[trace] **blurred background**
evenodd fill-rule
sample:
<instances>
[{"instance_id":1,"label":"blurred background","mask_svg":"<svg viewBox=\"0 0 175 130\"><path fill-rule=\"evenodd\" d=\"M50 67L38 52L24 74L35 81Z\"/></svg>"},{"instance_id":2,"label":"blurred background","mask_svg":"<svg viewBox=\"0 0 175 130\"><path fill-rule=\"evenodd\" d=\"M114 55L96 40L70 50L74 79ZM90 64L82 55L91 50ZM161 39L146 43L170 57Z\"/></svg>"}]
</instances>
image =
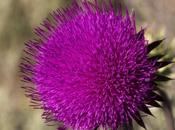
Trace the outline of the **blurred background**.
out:
<instances>
[{"instance_id":1,"label":"blurred background","mask_svg":"<svg viewBox=\"0 0 175 130\"><path fill-rule=\"evenodd\" d=\"M42 110L35 110L29 107L29 100L24 95L24 91L20 88L21 84L19 78L19 70L18 66L21 60L20 59L22 55L22 50L24 47L24 42L25 42L34 37L33 28L37 26L47 17L49 17L49 13L58 8L63 8L69 5L71 0L0 0L0 129L3 130L55 130L55 126L47 126L41 118ZM140 26L148 28L147 29L146 37L150 42L161 38L166 38L164 45L157 50L162 53L166 52L170 57L174 57L175 53L175 0L122 0L121 3L129 8L129 10L134 10L136 14L138 29L139 30ZM144 118L148 130L175 130L173 126L175 121L175 81L170 81L163 85L165 91L167 95L167 104L164 104L164 109L150 109L156 117L146 117ZM133 130L144 130L136 125L135 125ZM175 72L175 66L170 70ZM172 73L170 76L175 77Z\"/></svg>"}]
</instances>

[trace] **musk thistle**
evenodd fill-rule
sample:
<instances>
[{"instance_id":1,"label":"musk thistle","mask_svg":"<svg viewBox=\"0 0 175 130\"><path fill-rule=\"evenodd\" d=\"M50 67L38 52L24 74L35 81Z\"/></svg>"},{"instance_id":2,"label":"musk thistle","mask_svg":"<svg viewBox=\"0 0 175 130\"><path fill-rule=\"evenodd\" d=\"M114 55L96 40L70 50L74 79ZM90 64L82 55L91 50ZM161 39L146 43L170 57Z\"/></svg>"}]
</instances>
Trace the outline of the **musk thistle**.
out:
<instances>
[{"instance_id":1,"label":"musk thistle","mask_svg":"<svg viewBox=\"0 0 175 130\"><path fill-rule=\"evenodd\" d=\"M159 55L151 57L148 54L162 42L162 39L149 44L144 35L145 29L136 30L135 16L133 12L129 13L126 8L126 14L123 16L120 8L116 13L111 2L105 3L103 1L101 6L97 0L92 3L86 1L78 3L75 1L69 8L62 10L57 10L51 14L52 18L44 21L41 26L35 29L37 38L26 43L25 47L23 60L20 66L22 74L22 80L25 84L26 96L30 97L32 107L44 110L42 117L48 122L54 121L63 123L65 127L75 130L94 130L99 128L115 130L120 126L126 124L131 126L134 119L140 126L145 127L140 110L150 115L153 115L148 108L149 106L160 107L158 101L164 101L158 93L157 82L170 79L158 73L159 68L163 67L169 64L170 62L158 60L163 57Z\"/></svg>"}]
</instances>

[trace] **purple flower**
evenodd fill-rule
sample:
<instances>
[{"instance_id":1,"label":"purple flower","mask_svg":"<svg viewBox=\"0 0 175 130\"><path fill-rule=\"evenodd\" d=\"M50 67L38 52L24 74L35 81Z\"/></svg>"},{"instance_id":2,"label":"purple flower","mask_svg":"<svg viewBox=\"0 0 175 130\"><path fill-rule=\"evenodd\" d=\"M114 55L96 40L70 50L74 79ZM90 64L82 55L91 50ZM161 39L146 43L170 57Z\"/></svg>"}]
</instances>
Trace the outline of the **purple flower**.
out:
<instances>
[{"instance_id":1,"label":"purple flower","mask_svg":"<svg viewBox=\"0 0 175 130\"><path fill-rule=\"evenodd\" d=\"M80 5L75 2L67 9L63 11L57 10L52 15L52 20L45 20L42 27L36 29L37 37L36 39L28 42L25 47L23 61L20 66L22 73L22 77L25 84L26 95L31 98L33 108L39 108L44 110L42 117L49 122L54 121L64 123L65 126L75 130L91 130L96 129L99 127L106 129L116 130L119 126L126 124L132 124L132 120L134 120L143 127L145 127L139 112L141 111L151 115L151 113L147 106L160 106L156 101L162 101L162 98L156 93L157 89L155 81L161 81L169 78L157 74L158 69L168 64L170 62L159 62L159 56L149 57L148 53L162 42L160 40L148 45L148 41L144 38L144 29L141 29L138 33L136 29L134 13L130 14L126 10L126 14L124 17L120 9L115 13L112 4L108 5L102 2L102 7L99 6L97 0L95 4L87 2L81 2Z\"/></svg>"}]
</instances>

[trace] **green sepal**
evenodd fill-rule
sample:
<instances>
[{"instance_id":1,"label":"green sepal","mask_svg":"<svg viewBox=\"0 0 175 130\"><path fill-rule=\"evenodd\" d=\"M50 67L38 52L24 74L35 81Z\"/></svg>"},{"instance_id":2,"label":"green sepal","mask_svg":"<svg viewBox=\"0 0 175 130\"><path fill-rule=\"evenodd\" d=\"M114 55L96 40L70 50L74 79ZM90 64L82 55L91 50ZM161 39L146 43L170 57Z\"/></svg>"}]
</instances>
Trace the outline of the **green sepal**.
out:
<instances>
[{"instance_id":1,"label":"green sepal","mask_svg":"<svg viewBox=\"0 0 175 130\"><path fill-rule=\"evenodd\" d=\"M163 75L157 74L155 75L157 76L155 80L155 81L162 82L163 82L167 81L172 80L172 79Z\"/></svg>"},{"instance_id":2,"label":"green sepal","mask_svg":"<svg viewBox=\"0 0 175 130\"><path fill-rule=\"evenodd\" d=\"M144 104L140 106L139 105L139 109L145 113L149 115L154 116L145 104Z\"/></svg>"},{"instance_id":3,"label":"green sepal","mask_svg":"<svg viewBox=\"0 0 175 130\"><path fill-rule=\"evenodd\" d=\"M160 40L158 40L153 42L149 44L148 44L147 48L148 54L150 52L161 44L164 39Z\"/></svg>"},{"instance_id":4,"label":"green sepal","mask_svg":"<svg viewBox=\"0 0 175 130\"><path fill-rule=\"evenodd\" d=\"M158 66L160 68L164 67L174 62L170 61L158 61L160 62L156 62L156 66Z\"/></svg>"},{"instance_id":5,"label":"green sepal","mask_svg":"<svg viewBox=\"0 0 175 130\"><path fill-rule=\"evenodd\" d=\"M152 100L152 101L147 102L147 104L153 106L153 107L157 107L162 108L162 106L158 103L156 101Z\"/></svg>"},{"instance_id":6,"label":"green sepal","mask_svg":"<svg viewBox=\"0 0 175 130\"><path fill-rule=\"evenodd\" d=\"M158 60L164 57L164 55L160 54L152 56L151 56L147 59L149 60L153 60L157 59Z\"/></svg>"},{"instance_id":7,"label":"green sepal","mask_svg":"<svg viewBox=\"0 0 175 130\"><path fill-rule=\"evenodd\" d=\"M154 92L151 92L150 95L152 99L162 102L164 101L163 97L158 94Z\"/></svg>"},{"instance_id":8,"label":"green sepal","mask_svg":"<svg viewBox=\"0 0 175 130\"><path fill-rule=\"evenodd\" d=\"M133 112L130 113L132 117L139 125L145 129L146 129L145 125L143 121L139 112L131 113Z\"/></svg>"}]
</instances>

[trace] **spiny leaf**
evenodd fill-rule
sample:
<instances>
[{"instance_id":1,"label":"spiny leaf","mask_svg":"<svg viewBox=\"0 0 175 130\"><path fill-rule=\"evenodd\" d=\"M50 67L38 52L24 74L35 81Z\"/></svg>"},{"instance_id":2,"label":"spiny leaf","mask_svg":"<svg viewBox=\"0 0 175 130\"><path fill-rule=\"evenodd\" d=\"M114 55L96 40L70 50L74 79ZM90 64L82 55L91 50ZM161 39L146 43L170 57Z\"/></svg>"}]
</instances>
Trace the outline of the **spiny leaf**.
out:
<instances>
[{"instance_id":1,"label":"spiny leaf","mask_svg":"<svg viewBox=\"0 0 175 130\"><path fill-rule=\"evenodd\" d=\"M145 106L144 104L140 106L139 109L149 115L153 116L153 115L146 105Z\"/></svg>"},{"instance_id":2,"label":"spiny leaf","mask_svg":"<svg viewBox=\"0 0 175 130\"><path fill-rule=\"evenodd\" d=\"M160 45L160 44L164 39L160 40L158 40L151 43L147 46L147 48L148 54L150 52L158 46Z\"/></svg>"}]
</instances>

